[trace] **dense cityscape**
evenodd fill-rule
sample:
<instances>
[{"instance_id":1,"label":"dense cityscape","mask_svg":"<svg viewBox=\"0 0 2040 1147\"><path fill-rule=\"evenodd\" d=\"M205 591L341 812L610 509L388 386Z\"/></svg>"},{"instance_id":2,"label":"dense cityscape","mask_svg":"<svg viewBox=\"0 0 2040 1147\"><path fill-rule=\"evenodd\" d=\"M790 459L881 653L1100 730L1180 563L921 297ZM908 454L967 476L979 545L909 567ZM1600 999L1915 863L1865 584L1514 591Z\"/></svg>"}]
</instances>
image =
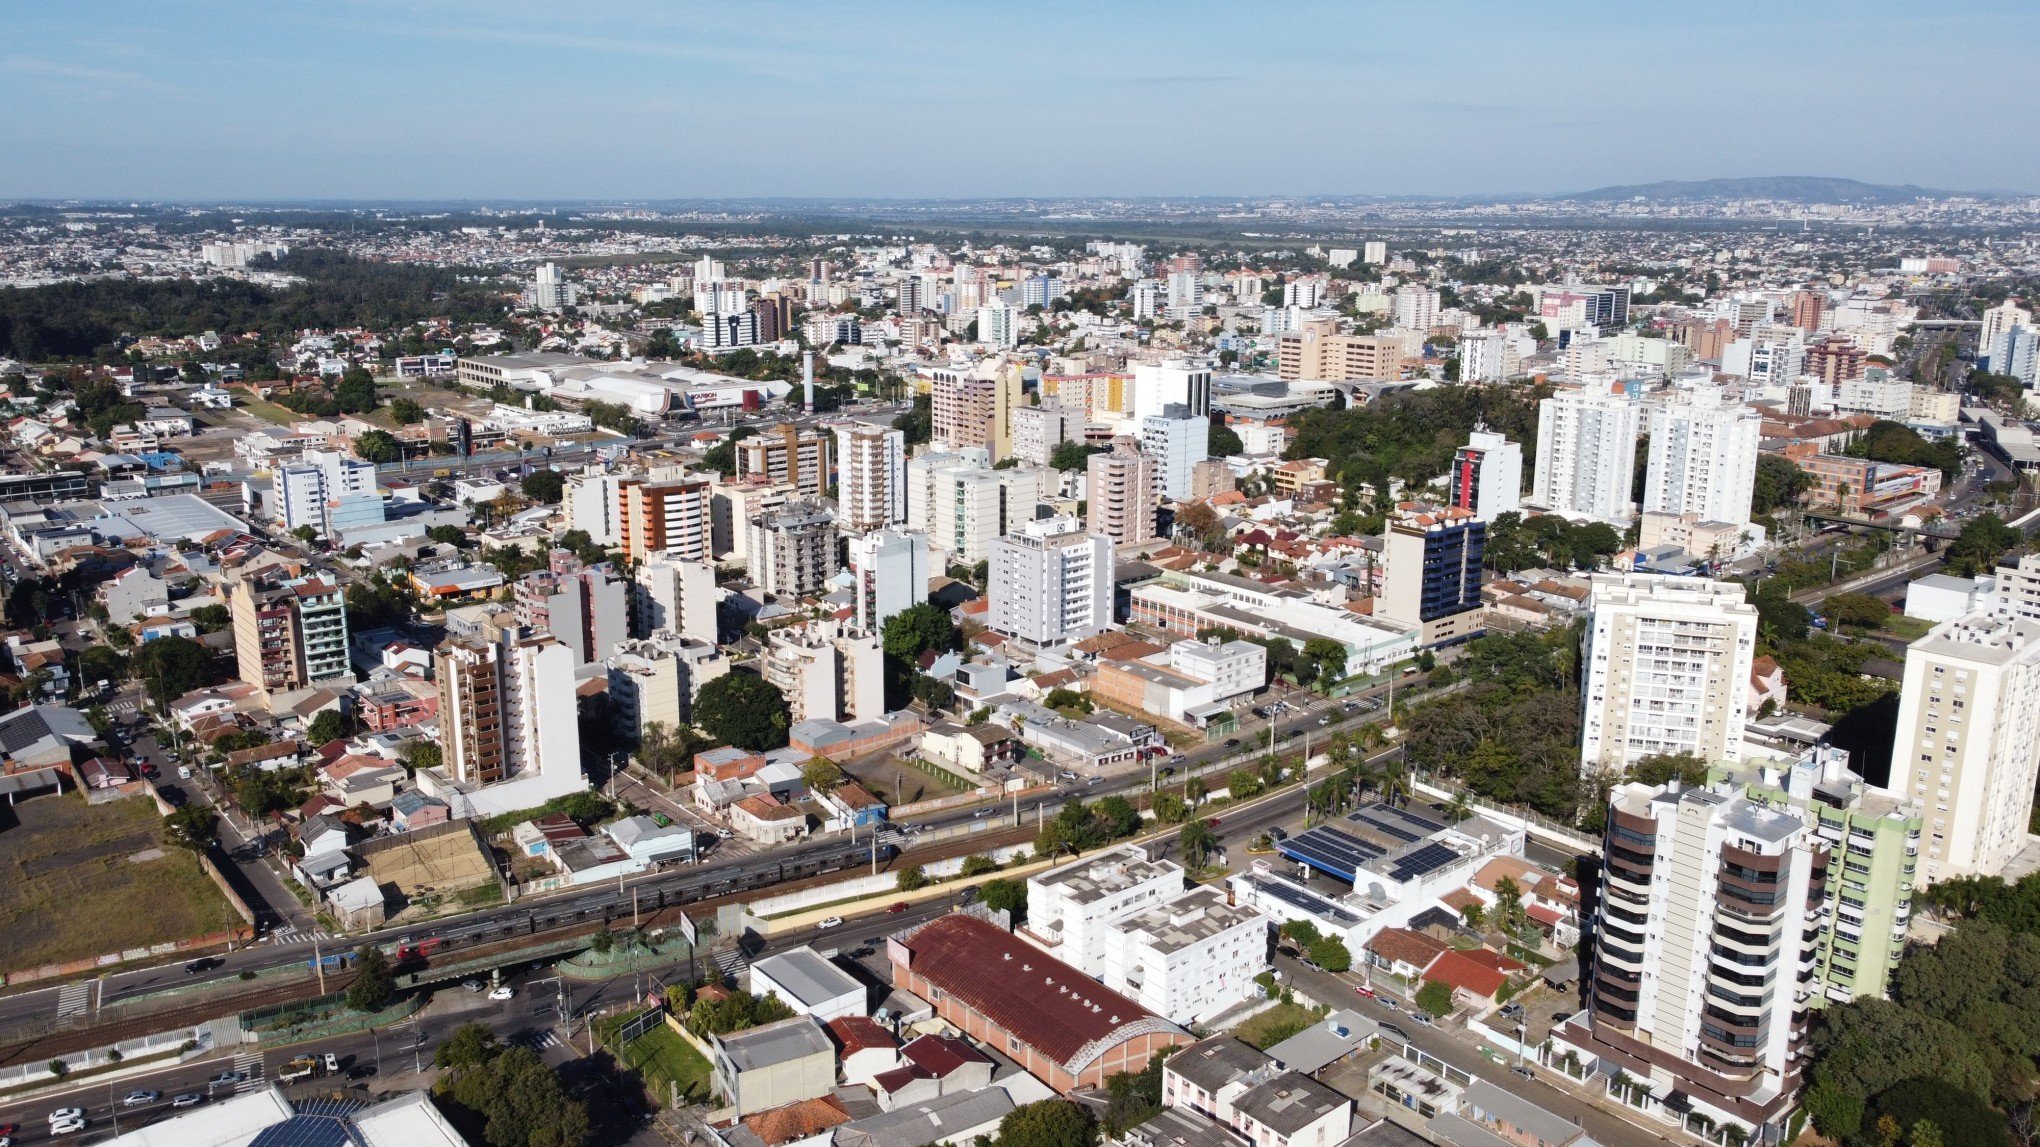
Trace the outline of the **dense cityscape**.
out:
<instances>
[{"instance_id":1,"label":"dense cityscape","mask_svg":"<svg viewBox=\"0 0 2040 1147\"><path fill-rule=\"evenodd\" d=\"M0 189L0 1147L64 1140L152 1147L1749 1147L2022 1147L2040 1130L2040 202L2018 148L1975 146L1989 119L1963 109L1950 162L1877 55L1915 26L1867 9L1807 61L1806 124L1843 97L1878 108L1883 155L1838 123L1812 176L1730 177L1808 149L1745 127L1717 170L1704 123L1677 164L1612 124L1514 95L1549 28L1491 76L1470 37L1450 100L1371 92L1373 114L1457 141L1401 171L1334 112L1301 149L1291 108L1230 140L1242 77L1311 89L1321 47L1240 34L1230 75L1098 67L1095 120L1069 128L1074 174L1029 151L1071 66L1091 67L1126 12L1049 51L1031 13L973 66L1051 54L1005 141L1039 170L849 128L852 110L940 106L987 142L1004 97L904 68L880 82L842 71L870 28L781 27L783 61L717 17L689 29L595 4L572 34L513 13L445 28L425 5L414 33L434 54L362 72L359 134L305 127L348 161L305 166L265 130L306 117L303 93L261 85L281 44L315 34L346 60L376 39L348 21L265 14L220 35L247 68L200 73L256 118L206 121L192 76L159 76L63 11L35 16L1 67L47 133L0 127L23 160ZM559 53L546 93L587 128L544 162L656 195L550 196L523 140L471 103L449 42L487 61ZM676 64L728 134L714 149L617 148L612 124L675 107L618 62ZM1578 162L1494 160L1486 183L1446 195L1493 140L1450 126L1504 112ZM1155 156L1219 142L1260 149L1194 179ZM1649 38L1559 17L1586 55ZM911 196L869 173L885 150L927 179ZM898 21L911 55L954 56L936 31ZM157 18L130 11L106 29L156 44ZM89 67L44 51L55 41L102 51ZM184 155L132 136L166 122ZM429 119L437 152L400 155Z\"/></svg>"}]
</instances>

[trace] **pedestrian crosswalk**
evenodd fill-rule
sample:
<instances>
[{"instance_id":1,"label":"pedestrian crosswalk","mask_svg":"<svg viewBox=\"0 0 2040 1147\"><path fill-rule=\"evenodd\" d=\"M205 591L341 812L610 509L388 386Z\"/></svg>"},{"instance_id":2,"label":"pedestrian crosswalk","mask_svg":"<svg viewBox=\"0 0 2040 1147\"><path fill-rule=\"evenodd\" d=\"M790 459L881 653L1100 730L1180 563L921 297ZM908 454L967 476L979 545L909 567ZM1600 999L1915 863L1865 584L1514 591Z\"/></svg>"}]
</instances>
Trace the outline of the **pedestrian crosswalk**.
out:
<instances>
[{"instance_id":1,"label":"pedestrian crosswalk","mask_svg":"<svg viewBox=\"0 0 2040 1147\"><path fill-rule=\"evenodd\" d=\"M104 707L108 714L115 717L124 716L138 711L139 707L136 701L123 699L116 701Z\"/></svg>"},{"instance_id":2,"label":"pedestrian crosswalk","mask_svg":"<svg viewBox=\"0 0 2040 1147\"><path fill-rule=\"evenodd\" d=\"M550 1028L524 1033L512 1041L536 1052L541 1052L558 1044L560 1040L556 1032Z\"/></svg>"},{"instance_id":3,"label":"pedestrian crosswalk","mask_svg":"<svg viewBox=\"0 0 2040 1147\"><path fill-rule=\"evenodd\" d=\"M726 976L735 976L749 966L748 962L740 951L727 949L712 954L712 959L718 969Z\"/></svg>"},{"instance_id":4,"label":"pedestrian crosswalk","mask_svg":"<svg viewBox=\"0 0 2040 1147\"><path fill-rule=\"evenodd\" d=\"M261 1090L268 1086L263 1077L264 1067L263 1056L258 1052L241 1052L234 1056L234 1070L242 1076L235 1088L237 1094Z\"/></svg>"},{"instance_id":5,"label":"pedestrian crosswalk","mask_svg":"<svg viewBox=\"0 0 2040 1147\"><path fill-rule=\"evenodd\" d=\"M94 985L90 980L61 985L57 999L57 1015L60 1019L87 1014L90 1011Z\"/></svg>"},{"instance_id":6,"label":"pedestrian crosswalk","mask_svg":"<svg viewBox=\"0 0 2040 1147\"><path fill-rule=\"evenodd\" d=\"M316 929L305 929L293 924L282 927L271 932L270 944L283 945L310 943L315 939L320 940L330 938L324 931Z\"/></svg>"}]
</instances>

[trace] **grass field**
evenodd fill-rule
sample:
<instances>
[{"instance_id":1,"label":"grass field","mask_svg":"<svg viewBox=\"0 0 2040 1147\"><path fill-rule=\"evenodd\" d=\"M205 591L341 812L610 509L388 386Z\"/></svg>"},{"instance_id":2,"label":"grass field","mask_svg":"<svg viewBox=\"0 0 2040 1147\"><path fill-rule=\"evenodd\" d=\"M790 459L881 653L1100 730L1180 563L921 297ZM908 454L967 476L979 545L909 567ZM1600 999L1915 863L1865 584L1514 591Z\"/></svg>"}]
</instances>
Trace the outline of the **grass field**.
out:
<instances>
[{"instance_id":1,"label":"grass field","mask_svg":"<svg viewBox=\"0 0 2040 1147\"><path fill-rule=\"evenodd\" d=\"M1254 1016L1233 1029L1231 1034L1256 1048L1265 1049L1281 1042L1307 1029L1320 1018L1317 1013L1300 1005L1292 1003L1280 1003L1270 1009Z\"/></svg>"},{"instance_id":2,"label":"grass field","mask_svg":"<svg viewBox=\"0 0 2040 1147\"><path fill-rule=\"evenodd\" d=\"M684 1038L661 1023L616 1053L620 1066L638 1072L649 1097L662 1106L670 1103L676 1085L681 1104L707 1101L711 1088L712 1066ZM597 1028L604 1043L613 1047L614 1021L606 1021Z\"/></svg>"},{"instance_id":3,"label":"grass field","mask_svg":"<svg viewBox=\"0 0 2040 1147\"><path fill-rule=\"evenodd\" d=\"M884 753L858 761L840 763L845 772L870 791L883 794L890 804L897 805L959 794L970 790L955 786L946 779L920 767L910 760L900 760Z\"/></svg>"},{"instance_id":4,"label":"grass field","mask_svg":"<svg viewBox=\"0 0 2040 1147\"><path fill-rule=\"evenodd\" d=\"M282 426L288 426L307 417L265 400L245 395L236 395L236 407L267 421Z\"/></svg>"},{"instance_id":5,"label":"grass field","mask_svg":"<svg viewBox=\"0 0 2040 1147\"><path fill-rule=\"evenodd\" d=\"M133 797L92 808L79 795L69 794L24 801L10 809L0 807L0 934L7 936L2 963L13 969L110 953L220 930L240 921L191 853L161 847L160 818L149 800Z\"/></svg>"},{"instance_id":6,"label":"grass field","mask_svg":"<svg viewBox=\"0 0 2040 1147\"><path fill-rule=\"evenodd\" d=\"M1902 639L1912 641L1924 636L1934 623L1925 619L1909 617L1899 614L1893 614L1884 624L1885 630Z\"/></svg>"}]
</instances>

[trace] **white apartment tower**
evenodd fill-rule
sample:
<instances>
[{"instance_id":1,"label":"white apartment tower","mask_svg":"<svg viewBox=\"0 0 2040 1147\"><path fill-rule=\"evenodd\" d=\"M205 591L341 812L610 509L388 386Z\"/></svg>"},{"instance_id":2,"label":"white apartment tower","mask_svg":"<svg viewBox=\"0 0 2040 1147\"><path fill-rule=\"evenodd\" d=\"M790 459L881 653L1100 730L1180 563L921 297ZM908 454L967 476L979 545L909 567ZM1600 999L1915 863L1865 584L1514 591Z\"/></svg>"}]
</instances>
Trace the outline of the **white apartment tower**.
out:
<instances>
[{"instance_id":1,"label":"white apartment tower","mask_svg":"<svg viewBox=\"0 0 2040 1147\"><path fill-rule=\"evenodd\" d=\"M1696 516L1701 521L1740 524L1748 522L1761 434L1761 416L1756 410L1727 399L1722 389L1710 386L1673 394L1651 406L1649 458L1642 512Z\"/></svg>"},{"instance_id":2,"label":"white apartment tower","mask_svg":"<svg viewBox=\"0 0 2040 1147\"><path fill-rule=\"evenodd\" d=\"M856 627L863 633L877 633L892 616L927 600L931 571L928 540L924 533L902 530L881 530L850 538L848 548L854 583Z\"/></svg>"},{"instance_id":3,"label":"white apartment tower","mask_svg":"<svg viewBox=\"0 0 2040 1147\"><path fill-rule=\"evenodd\" d=\"M1531 504L1569 518L1604 522L1626 528L1634 513L1630 497L1639 424L1638 408L1622 395L1570 389L1541 400Z\"/></svg>"},{"instance_id":4,"label":"white apartment tower","mask_svg":"<svg viewBox=\"0 0 2040 1147\"><path fill-rule=\"evenodd\" d=\"M1451 471L1450 504L1470 511L1483 522L1493 523L1500 514L1521 511L1522 447L1499 433L1477 429L1469 434L1468 443L1456 452Z\"/></svg>"},{"instance_id":5,"label":"white apartment tower","mask_svg":"<svg viewBox=\"0 0 2040 1147\"><path fill-rule=\"evenodd\" d=\"M632 634L644 638L664 631L712 645L718 642L718 608L724 592L717 585L713 563L683 560L668 554L652 554L634 569Z\"/></svg>"},{"instance_id":6,"label":"white apartment tower","mask_svg":"<svg viewBox=\"0 0 2040 1147\"><path fill-rule=\"evenodd\" d=\"M1039 472L1020 468L992 470L986 450L974 447L958 453L921 455L908 462L907 524L910 529L926 533L931 550L941 550L945 562L972 564L987 558L994 541L1022 521L1031 520L1039 493Z\"/></svg>"},{"instance_id":7,"label":"white apartment tower","mask_svg":"<svg viewBox=\"0 0 2040 1147\"><path fill-rule=\"evenodd\" d=\"M1918 883L1997 874L2024 845L2040 766L2040 621L1975 612L1937 625L1908 648L1889 784L1922 813L1924 849Z\"/></svg>"},{"instance_id":8,"label":"white apartment tower","mask_svg":"<svg viewBox=\"0 0 2040 1147\"><path fill-rule=\"evenodd\" d=\"M1393 297L1392 310L1394 325L1406 330L1425 332L1437 324L1441 298L1437 291L1414 285L1397 287Z\"/></svg>"},{"instance_id":9,"label":"white apartment tower","mask_svg":"<svg viewBox=\"0 0 2040 1147\"><path fill-rule=\"evenodd\" d=\"M1211 370L1179 359L1165 362L1136 364L1134 371L1134 417L1139 420L1162 415L1170 405L1183 405L1193 417L1208 418L1211 404Z\"/></svg>"},{"instance_id":10,"label":"white apartment tower","mask_svg":"<svg viewBox=\"0 0 2040 1147\"><path fill-rule=\"evenodd\" d=\"M1582 771L1587 775L1624 770L1641 758L1661 754L1692 754L1709 764L1740 760L1758 616L1739 584L1695 578L1645 574L1598 574L1591 580L1584 651Z\"/></svg>"},{"instance_id":11,"label":"white apartment tower","mask_svg":"<svg viewBox=\"0 0 2040 1147\"><path fill-rule=\"evenodd\" d=\"M904 432L892 428L862 422L835 425L839 519L844 529L854 531L879 529L905 521L907 512L906 451Z\"/></svg>"},{"instance_id":12,"label":"white apartment tower","mask_svg":"<svg viewBox=\"0 0 2040 1147\"><path fill-rule=\"evenodd\" d=\"M1112 544L1106 539L1085 533L1082 523L1072 517L1029 522L994 543L989 559L988 624L993 630L1040 645L1057 644L1095 635L1110 626L1115 567Z\"/></svg>"},{"instance_id":13,"label":"white apartment tower","mask_svg":"<svg viewBox=\"0 0 2040 1147\"><path fill-rule=\"evenodd\" d=\"M1192 475L1195 465L1208 457L1210 427L1209 418L1192 415L1186 406L1170 405L1160 414L1143 419L1141 423L1141 451L1154 462L1156 490L1164 499L1181 502L1191 497Z\"/></svg>"}]
</instances>

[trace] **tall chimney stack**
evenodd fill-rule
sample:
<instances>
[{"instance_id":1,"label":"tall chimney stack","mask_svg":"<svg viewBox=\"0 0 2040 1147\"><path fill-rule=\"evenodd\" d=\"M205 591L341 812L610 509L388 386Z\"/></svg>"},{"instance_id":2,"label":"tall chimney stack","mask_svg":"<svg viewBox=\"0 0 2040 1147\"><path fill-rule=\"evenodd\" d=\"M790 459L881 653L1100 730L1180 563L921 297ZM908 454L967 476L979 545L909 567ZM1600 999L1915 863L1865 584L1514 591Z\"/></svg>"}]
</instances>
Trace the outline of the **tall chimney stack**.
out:
<instances>
[{"instance_id":1,"label":"tall chimney stack","mask_svg":"<svg viewBox=\"0 0 2040 1147\"><path fill-rule=\"evenodd\" d=\"M812 350L804 352L803 373L804 409L809 413L813 413L815 409L814 380L814 356Z\"/></svg>"}]
</instances>

